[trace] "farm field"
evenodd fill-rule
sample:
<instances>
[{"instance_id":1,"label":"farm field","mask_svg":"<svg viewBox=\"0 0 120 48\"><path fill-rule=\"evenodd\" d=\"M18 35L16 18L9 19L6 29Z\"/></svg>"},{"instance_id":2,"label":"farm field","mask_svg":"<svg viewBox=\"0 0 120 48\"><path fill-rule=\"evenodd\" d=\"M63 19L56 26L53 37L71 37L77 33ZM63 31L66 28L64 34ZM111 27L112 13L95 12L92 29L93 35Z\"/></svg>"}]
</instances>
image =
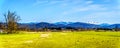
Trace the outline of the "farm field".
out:
<instances>
[{"instance_id":1,"label":"farm field","mask_svg":"<svg viewBox=\"0 0 120 48\"><path fill-rule=\"evenodd\" d=\"M0 48L120 48L120 32L113 32L107 31L109 32L102 32L86 31L83 31L79 32L35 32L37 33L33 32L28 32L16 34L7 34L9 35L5 34L0 34Z\"/></svg>"}]
</instances>

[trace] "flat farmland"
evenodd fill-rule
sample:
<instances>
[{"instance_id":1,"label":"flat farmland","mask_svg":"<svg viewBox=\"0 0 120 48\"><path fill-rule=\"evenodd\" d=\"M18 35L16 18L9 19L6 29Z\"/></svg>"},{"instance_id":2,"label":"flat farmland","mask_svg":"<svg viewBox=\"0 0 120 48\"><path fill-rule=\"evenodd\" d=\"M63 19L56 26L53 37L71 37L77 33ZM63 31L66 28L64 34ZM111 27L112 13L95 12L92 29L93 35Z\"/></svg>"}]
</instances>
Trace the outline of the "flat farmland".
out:
<instances>
[{"instance_id":1,"label":"flat farmland","mask_svg":"<svg viewBox=\"0 0 120 48\"><path fill-rule=\"evenodd\" d=\"M0 34L0 48L120 48L120 32L108 32L110 31L105 32L101 32L87 31L82 31L78 32L27 32L16 34Z\"/></svg>"}]
</instances>

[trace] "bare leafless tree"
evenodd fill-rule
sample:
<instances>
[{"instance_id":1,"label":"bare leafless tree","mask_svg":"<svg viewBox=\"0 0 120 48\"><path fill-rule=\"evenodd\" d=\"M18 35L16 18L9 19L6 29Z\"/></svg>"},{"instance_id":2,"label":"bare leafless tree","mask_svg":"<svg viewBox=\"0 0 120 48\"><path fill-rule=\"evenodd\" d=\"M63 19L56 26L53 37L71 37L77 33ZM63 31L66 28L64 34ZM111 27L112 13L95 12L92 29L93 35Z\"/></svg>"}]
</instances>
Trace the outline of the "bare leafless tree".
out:
<instances>
[{"instance_id":1,"label":"bare leafless tree","mask_svg":"<svg viewBox=\"0 0 120 48\"><path fill-rule=\"evenodd\" d=\"M5 19L6 23L5 22L6 26L5 29L6 27L6 31L9 35L9 33L16 33L18 25L17 26L17 22L20 20L20 16L16 15L16 12L12 12L8 11L8 12L4 14Z\"/></svg>"}]
</instances>

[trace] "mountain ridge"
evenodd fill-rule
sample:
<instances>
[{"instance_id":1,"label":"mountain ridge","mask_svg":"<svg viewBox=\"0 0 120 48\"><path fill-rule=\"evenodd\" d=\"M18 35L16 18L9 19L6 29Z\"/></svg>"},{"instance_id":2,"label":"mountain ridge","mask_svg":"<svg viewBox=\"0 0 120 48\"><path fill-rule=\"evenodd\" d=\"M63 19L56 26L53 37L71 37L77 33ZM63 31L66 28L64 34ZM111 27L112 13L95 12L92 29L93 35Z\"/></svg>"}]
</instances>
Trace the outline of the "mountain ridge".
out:
<instances>
[{"instance_id":1,"label":"mountain ridge","mask_svg":"<svg viewBox=\"0 0 120 48\"><path fill-rule=\"evenodd\" d=\"M81 22L58 22L54 23L42 22L37 23L39 22L35 23L23 23L25 24L20 23L19 25L21 26L26 25L30 28L32 29L35 28L64 28L68 27L77 28L92 28L90 29L97 28L116 28L114 27L118 26L118 28L120 28L120 24L110 24L112 25L105 23L101 24L97 25L98 24L93 24Z\"/></svg>"}]
</instances>

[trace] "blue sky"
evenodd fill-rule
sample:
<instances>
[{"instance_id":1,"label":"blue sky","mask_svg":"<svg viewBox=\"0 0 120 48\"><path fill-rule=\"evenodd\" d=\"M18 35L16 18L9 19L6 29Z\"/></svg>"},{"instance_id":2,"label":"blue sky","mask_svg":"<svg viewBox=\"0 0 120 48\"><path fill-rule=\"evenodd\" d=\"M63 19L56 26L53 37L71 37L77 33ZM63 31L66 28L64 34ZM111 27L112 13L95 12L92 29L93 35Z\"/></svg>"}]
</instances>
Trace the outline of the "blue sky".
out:
<instances>
[{"instance_id":1,"label":"blue sky","mask_svg":"<svg viewBox=\"0 0 120 48\"><path fill-rule=\"evenodd\" d=\"M57 22L81 22L92 23L96 24L105 23L113 24L116 23L120 23L120 0L0 0L0 21L4 21L3 14L4 13L8 11L8 10L12 11L16 11L19 16L21 17L21 21L19 21L23 23L32 22L48 22L52 23Z\"/></svg>"}]
</instances>

